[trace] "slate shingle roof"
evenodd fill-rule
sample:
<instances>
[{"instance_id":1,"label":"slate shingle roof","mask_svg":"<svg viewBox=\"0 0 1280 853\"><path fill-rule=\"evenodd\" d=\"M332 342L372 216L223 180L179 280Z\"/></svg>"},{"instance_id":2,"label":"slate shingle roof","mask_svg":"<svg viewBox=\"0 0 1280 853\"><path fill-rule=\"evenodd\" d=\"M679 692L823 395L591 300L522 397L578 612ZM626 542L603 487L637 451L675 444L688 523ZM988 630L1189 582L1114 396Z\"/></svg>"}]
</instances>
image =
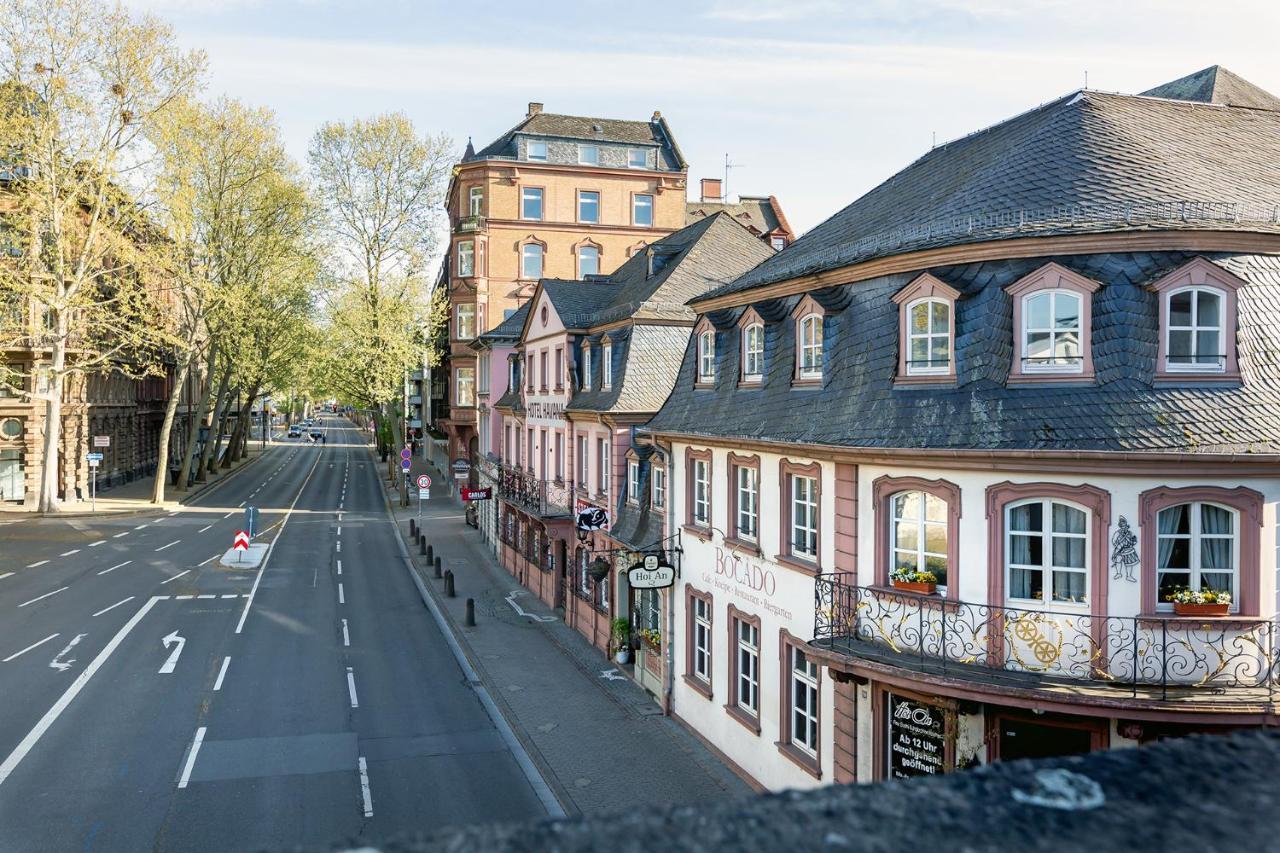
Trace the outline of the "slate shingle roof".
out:
<instances>
[{"instance_id":1,"label":"slate shingle roof","mask_svg":"<svg viewBox=\"0 0 1280 853\"><path fill-rule=\"evenodd\" d=\"M820 389L791 389L795 349L794 322L766 322L765 381L762 388L736 388L740 351L736 321L746 306L708 314L717 327L718 375L714 389L694 390L694 348L688 344L673 393L648 427L655 432L865 448L968 450L1140 451L1236 454L1280 453L1280 266L1278 257L1219 253L1204 256L1248 282L1239 292L1238 358L1243 381L1239 386L1153 385L1158 343L1158 297L1144 287L1194 257L1191 253L1165 252L1043 257L939 267L927 270L962 293L956 312L957 387L894 388L897 359L897 307L889 298L919 273L891 275L813 293L829 310L824 333L824 383ZM1052 260L1102 284L1093 298L1092 344L1097 385L1005 387L1013 355L1012 303L1003 288ZM794 296L755 305L762 315L783 318L801 297Z\"/></svg>"},{"instance_id":2,"label":"slate shingle roof","mask_svg":"<svg viewBox=\"0 0 1280 853\"><path fill-rule=\"evenodd\" d=\"M791 228L786 222L784 217L779 217L780 209L775 198L770 196L760 197L741 196L737 203L699 201L686 203L686 222L691 223L719 212L725 212L739 222L759 234L766 234L780 228L789 233Z\"/></svg>"},{"instance_id":3,"label":"slate shingle roof","mask_svg":"<svg viewBox=\"0 0 1280 853\"><path fill-rule=\"evenodd\" d=\"M1280 99L1265 91L1221 66L1215 65L1141 93L1145 96L1269 110L1280 110Z\"/></svg>"},{"instance_id":4,"label":"slate shingle roof","mask_svg":"<svg viewBox=\"0 0 1280 853\"><path fill-rule=\"evenodd\" d=\"M621 413L647 413L659 410L674 385L690 333L689 326L637 324L610 333L613 361L613 382L610 390L600 390L598 371L591 390L577 390L567 408L572 411L605 411ZM591 342L598 345L600 337L596 336Z\"/></svg>"},{"instance_id":5,"label":"slate shingle roof","mask_svg":"<svg viewBox=\"0 0 1280 853\"><path fill-rule=\"evenodd\" d=\"M530 309L530 304L526 303L517 309L514 313L493 329L480 336L479 340L494 343L508 342L518 340Z\"/></svg>"},{"instance_id":6,"label":"slate shingle roof","mask_svg":"<svg viewBox=\"0 0 1280 853\"><path fill-rule=\"evenodd\" d=\"M1275 210L1280 201L1280 111L1081 90L989 128L935 148L810 231L785 250L707 297L743 292L762 285L906 251L1013 237L1140 230L1205 228L1280 233Z\"/></svg>"},{"instance_id":7,"label":"slate shingle roof","mask_svg":"<svg viewBox=\"0 0 1280 853\"><path fill-rule=\"evenodd\" d=\"M666 121L660 117L649 121L641 121L597 118L540 112L524 118L521 122L481 149L464 156L464 161L494 158L512 158L517 156L516 135L520 134L637 145L657 145L665 149L669 156L665 159L676 171L683 170L687 165Z\"/></svg>"}]
</instances>

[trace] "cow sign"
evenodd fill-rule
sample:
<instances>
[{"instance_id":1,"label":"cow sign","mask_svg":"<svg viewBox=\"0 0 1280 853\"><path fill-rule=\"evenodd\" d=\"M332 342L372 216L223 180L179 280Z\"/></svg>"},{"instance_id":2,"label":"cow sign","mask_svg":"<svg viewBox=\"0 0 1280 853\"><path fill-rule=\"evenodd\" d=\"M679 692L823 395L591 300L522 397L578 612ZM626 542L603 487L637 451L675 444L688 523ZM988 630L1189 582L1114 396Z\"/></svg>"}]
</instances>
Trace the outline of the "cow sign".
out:
<instances>
[{"instance_id":1,"label":"cow sign","mask_svg":"<svg viewBox=\"0 0 1280 853\"><path fill-rule=\"evenodd\" d=\"M585 531L604 530L608 528L609 522L608 512L604 509L579 502L575 525L578 530Z\"/></svg>"}]
</instances>

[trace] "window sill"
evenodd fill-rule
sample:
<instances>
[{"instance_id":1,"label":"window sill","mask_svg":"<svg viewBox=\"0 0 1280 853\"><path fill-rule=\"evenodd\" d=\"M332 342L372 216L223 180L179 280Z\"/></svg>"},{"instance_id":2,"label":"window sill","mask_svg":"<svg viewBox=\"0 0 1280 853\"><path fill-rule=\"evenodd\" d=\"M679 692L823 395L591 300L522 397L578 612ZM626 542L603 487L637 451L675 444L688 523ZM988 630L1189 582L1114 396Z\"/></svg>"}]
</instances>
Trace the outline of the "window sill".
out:
<instances>
[{"instance_id":1,"label":"window sill","mask_svg":"<svg viewBox=\"0 0 1280 853\"><path fill-rule=\"evenodd\" d=\"M710 684L697 677L687 674L683 674L682 678L686 685L708 700L713 699L713 691Z\"/></svg>"},{"instance_id":2,"label":"window sill","mask_svg":"<svg viewBox=\"0 0 1280 853\"><path fill-rule=\"evenodd\" d=\"M922 386L933 387L954 387L958 384L956 375L952 373L941 374L897 375L894 380L894 387L909 387L913 388Z\"/></svg>"},{"instance_id":3,"label":"window sill","mask_svg":"<svg viewBox=\"0 0 1280 853\"><path fill-rule=\"evenodd\" d=\"M748 378L740 379L737 384L737 388L742 389L760 388L763 387L763 377L755 377L753 378Z\"/></svg>"},{"instance_id":4,"label":"window sill","mask_svg":"<svg viewBox=\"0 0 1280 853\"><path fill-rule=\"evenodd\" d=\"M728 715L754 734L759 736L761 729L758 715L753 715L742 709L736 703L723 706Z\"/></svg>"},{"instance_id":5,"label":"window sill","mask_svg":"<svg viewBox=\"0 0 1280 853\"><path fill-rule=\"evenodd\" d=\"M1241 384L1242 380L1241 375L1237 372L1227 373L1219 372L1167 371L1156 372L1153 382L1159 385L1203 385L1207 384L1236 385Z\"/></svg>"},{"instance_id":6,"label":"window sill","mask_svg":"<svg viewBox=\"0 0 1280 853\"><path fill-rule=\"evenodd\" d=\"M763 557L763 553L760 548L759 543L727 536L722 539L725 547L735 550L743 551L759 557Z\"/></svg>"},{"instance_id":7,"label":"window sill","mask_svg":"<svg viewBox=\"0 0 1280 853\"><path fill-rule=\"evenodd\" d=\"M923 593L903 588L896 587L891 584L873 584L870 588L872 592L909 597L931 601L945 602L950 599L949 594L944 594L936 591L933 593Z\"/></svg>"},{"instance_id":8,"label":"window sill","mask_svg":"<svg viewBox=\"0 0 1280 853\"><path fill-rule=\"evenodd\" d=\"M821 570L819 565L816 560L812 561L801 557L794 556L787 554L779 554L774 557L775 562L783 566L794 570L806 575L813 576L817 576Z\"/></svg>"},{"instance_id":9,"label":"window sill","mask_svg":"<svg viewBox=\"0 0 1280 853\"><path fill-rule=\"evenodd\" d=\"M715 386L714 380L696 380L693 386L695 390L714 390Z\"/></svg>"},{"instance_id":10,"label":"window sill","mask_svg":"<svg viewBox=\"0 0 1280 853\"><path fill-rule=\"evenodd\" d=\"M1201 616L1179 615L1170 610L1153 613L1144 613L1135 618L1140 622L1159 622L1180 625L1198 625L1208 623L1218 623L1227 622L1256 624L1272 621L1268 618L1254 615L1247 615L1243 616L1237 613L1229 613L1218 616Z\"/></svg>"},{"instance_id":11,"label":"window sill","mask_svg":"<svg viewBox=\"0 0 1280 853\"><path fill-rule=\"evenodd\" d=\"M797 377L792 380L791 385L792 388L821 388L824 380L820 377Z\"/></svg>"},{"instance_id":12,"label":"window sill","mask_svg":"<svg viewBox=\"0 0 1280 853\"><path fill-rule=\"evenodd\" d=\"M1025 373L1011 374L1006 381L1006 385L1078 384L1083 385L1089 385L1096 384L1096 375L1092 372L1066 373L1058 373L1046 372L1044 373Z\"/></svg>"},{"instance_id":13,"label":"window sill","mask_svg":"<svg viewBox=\"0 0 1280 853\"><path fill-rule=\"evenodd\" d=\"M705 542L711 541L713 537L713 533L708 527L704 527L692 524L684 524L681 528L682 531L688 533Z\"/></svg>"},{"instance_id":14,"label":"window sill","mask_svg":"<svg viewBox=\"0 0 1280 853\"><path fill-rule=\"evenodd\" d=\"M779 741L774 743L781 754L816 779L822 779L822 774L819 759L809 755L802 750L792 744Z\"/></svg>"}]
</instances>

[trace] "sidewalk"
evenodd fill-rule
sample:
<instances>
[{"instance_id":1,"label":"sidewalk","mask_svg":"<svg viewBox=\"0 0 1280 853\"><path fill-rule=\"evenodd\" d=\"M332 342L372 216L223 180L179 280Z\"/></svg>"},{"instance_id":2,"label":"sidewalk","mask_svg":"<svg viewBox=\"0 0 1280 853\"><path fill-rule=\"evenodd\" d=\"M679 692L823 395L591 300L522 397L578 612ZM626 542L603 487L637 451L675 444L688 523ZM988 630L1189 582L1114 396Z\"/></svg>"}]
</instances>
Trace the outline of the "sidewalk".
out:
<instances>
[{"instance_id":1,"label":"sidewalk","mask_svg":"<svg viewBox=\"0 0 1280 853\"><path fill-rule=\"evenodd\" d=\"M432 499L424 504L422 517L428 542L446 569L454 572L457 597L449 599L415 544L411 549L416 569L450 623L466 654L569 815L609 812L636 805L683 804L718 801L751 795L751 789L675 721L665 716L651 698L585 640L500 567L475 530L465 525L458 499L446 495L444 475L420 459L413 462L412 477L426 472L433 478ZM401 535L408 539L408 519L417 517L416 495L409 508L398 507L398 491L387 487L384 472L383 481ZM463 627L466 598L474 598L477 627Z\"/></svg>"}]
</instances>

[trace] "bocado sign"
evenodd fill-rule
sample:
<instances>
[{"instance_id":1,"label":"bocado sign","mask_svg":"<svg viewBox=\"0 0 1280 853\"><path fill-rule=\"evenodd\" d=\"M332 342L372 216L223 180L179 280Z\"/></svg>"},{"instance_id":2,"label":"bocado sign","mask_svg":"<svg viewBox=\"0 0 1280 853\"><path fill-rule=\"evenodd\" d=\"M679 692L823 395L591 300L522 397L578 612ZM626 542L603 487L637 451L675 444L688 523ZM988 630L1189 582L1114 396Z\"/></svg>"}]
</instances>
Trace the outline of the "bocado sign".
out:
<instances>
[{"instance_id":1,"label":"bocado sign","mask_svg":"<svg viewBox=\"0 0 1280 853\"><path fill-rule=\"evenodd\" d=\"M675 570L673 566L662 562L657 555L647 555L642 562L631 566L628 571L628 582L632 589L659 589L673 586L675 578Z\"/></svg>"}]
</instances>

